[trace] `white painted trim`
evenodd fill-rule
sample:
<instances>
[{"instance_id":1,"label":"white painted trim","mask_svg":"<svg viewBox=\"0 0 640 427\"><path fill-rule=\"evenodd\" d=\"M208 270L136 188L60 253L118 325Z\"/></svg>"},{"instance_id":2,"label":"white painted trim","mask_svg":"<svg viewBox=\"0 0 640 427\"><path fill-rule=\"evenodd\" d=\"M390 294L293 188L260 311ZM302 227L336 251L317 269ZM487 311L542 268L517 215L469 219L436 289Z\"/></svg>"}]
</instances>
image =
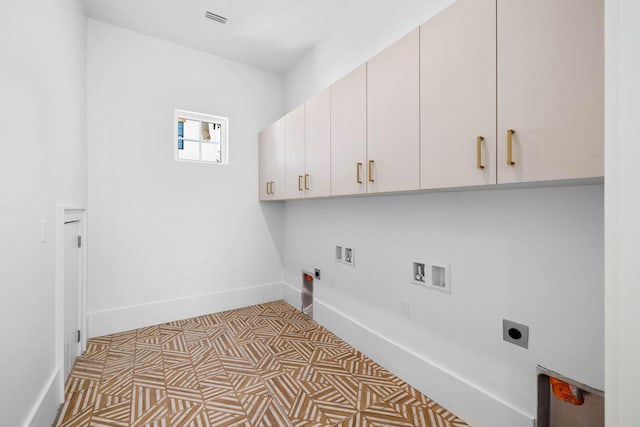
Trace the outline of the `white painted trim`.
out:
<instances>
[{"instance_id":1,"label":"white painted trim","mask_svg":"<svg viewBox=\"0 0 640 427\"><path fill-rule=\"evenodd\" d=\"M283 287L281 282L277 282L246 287L178 298L94 312L88 314L88 336L92 337L105 335L187 318L278 300L282 299Z\"/></svg>"},{"instance_id":2,"label":"white painted trim","mask_svg":"<svg viewBox=\"0 0 640 427\"><path fill-rule=\"evenodd\" d=\"M57 392L57 379L60 375L60 371L57 368L50 376L34 402L25 419L22 427L41 427L47 425L52 425L59 405L62 402L61 397Z\"/></svg>"},{"instance_id":3,"label":"white painted trim","mask_svg":"<svg viewBox=\"0 0 640 427\"><path fill-rule=\"evenodd\" d=\"M301 290L285 282L283 285L283 299L289 304L296 308L300 309L302 304L301 299Z\"/></svg>"},{"instance_id":4,"label":"white painted trim","mask_svg":"<svg viewBox=\"0 0 640 427\"><path fill-rule=\"evenodd\" d=\"M64 226L66 221L73 220L79 220L83 243L81 249L82 276L80 286L80 304L81 334L82 338L81 345L82 350L86 349L87 327L86 301L87 287L87 212L84 206L77 204L60 204L56 206L55 225L55 306L55 352L56 366L60 374L58 384L58 394L61 404L64 398L64 350L64 279L65 264L64 255L65 251L64 238Z\"/></svg>"},{"instance_id":5,"label":"white painted trim","mask_svg":"<svg viewBox=\"0 0 640 427\"><path fill-rule=\"evenodd\" d=\"M454 372L441 366L402 344L371 329L358 320L344 313L325 302L316 298L314 302L314 320L328 329L402 379L407 382L475 427L534 427L535 417L519 409L480 386ZM295 307L300 305L291 303L300 300L300 290L285 282L284 287L284 299Z\"/></svg>"}]
</instances>

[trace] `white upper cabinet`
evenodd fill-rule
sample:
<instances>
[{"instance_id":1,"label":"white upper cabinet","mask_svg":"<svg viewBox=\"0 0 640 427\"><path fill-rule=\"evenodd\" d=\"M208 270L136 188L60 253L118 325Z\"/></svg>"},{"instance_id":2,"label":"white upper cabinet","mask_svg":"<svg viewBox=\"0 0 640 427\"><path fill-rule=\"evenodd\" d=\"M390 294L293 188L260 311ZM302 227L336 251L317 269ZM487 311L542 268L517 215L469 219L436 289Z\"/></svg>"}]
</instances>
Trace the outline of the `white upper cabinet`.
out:
<instances>
[{"instance_id":1,"label":"white upper cabinet","mask_svg":"<svg viewBox=\"0 0 640 427\"><path fill-rule=\"evenodd\" d=\"M281 200L285 198L284 185L285 163L284 117L277 121L259 133L259 188L260 200Z\"/></svg>"},{"instance_id":2,"label":"white upper cabinet","mask_svg":"<svg viewBox=\"0 0 640 427\"><path fill-rule=\"evenodd\" d=\"M603 176L604 100L604 23L603 0L497 0L497 6L498 146L498 183L551 180Z\"/></svg>"},{"instance_id":3,"label":"white upper cabinet","mask_svg":"<svg viewBox=\"0 0 640 427\"><path fill-rule=\"evenodd\" d=\"M449 7L335 83L330 88L287 115L261 134L260 180L261 200L273 200L419 190L424 189L480 186L505 183L534 182L600 177L604 175L604 0L458 0Z\"/></svg>"},{"instance_id":4,"label":"white upper cabinet","mask_svg":"<svg viewBox=\"0 0 640 427\"><path fill-rule=\"evenodd\" d=\"M371 59L367 64L367 149L368 159L366 164L368 192L384 192L414 190L419 188L420 181L419 100L419 29L416 29Z\"/></svg>"},{"instance_id":5,"label":"white upper cabinet","mask_svg":"<svg viewBox=\"0 0 640 427\"><path fill-rule=\"evenodd\" d=\"M420 112L421 120L420 181L422 189L449 187L472 186L496 183L496 0L458 0L449 7L422 25L420 32Z\"/></svg>"},{"instance_id":6,"label":"white upper cabinet","mask_svg":"<svg viewBox=\"0 0 640 427\"><path fill-rule=\"evenodd\" d=\"M304 154L305 172L303 180L303 186L306 197L322 197L331 195L331 155L330 148L331 128L330 105L330 90L326 89L318 95L310 100L305 105L305 133Z\"/></svg>"},{"instance_id":7,"label":"white upper cabinet","mask_svg":"<svg viewBox=\"0 0 640 427\"><path fill-rule=\"evenodd\" d=\"M284 117L285 137L285 145L286 149L285 158L285 178L286 182L285 187L285 194L287 199L304 198L305 153L305 106L303 105L290 112Z\"/></svg>"},{"instance_id":8,"label":"white upper cabinet","mask_svg":"<svg viewBox=\"0 0 640 427\"><path fill-rule=\"evenodd\" d=\"M367 189L365 171L367 151L367 100L366 86L367 72L366 65L362 65L332 85L330 89L331 145L331 195L345 195L366 193Z\"/></svg>"}]
</instances>

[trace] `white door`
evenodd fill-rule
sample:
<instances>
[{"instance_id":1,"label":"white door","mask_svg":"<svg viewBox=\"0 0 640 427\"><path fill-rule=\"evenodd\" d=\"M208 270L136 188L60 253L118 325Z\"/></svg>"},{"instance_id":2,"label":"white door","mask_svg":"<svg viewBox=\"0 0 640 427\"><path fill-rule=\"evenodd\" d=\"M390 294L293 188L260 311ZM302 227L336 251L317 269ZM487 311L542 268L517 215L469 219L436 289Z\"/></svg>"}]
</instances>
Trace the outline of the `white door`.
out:
<instances>
[{"instance_id":1,"label":"white door","mask_svg":"<svg viewBox=\"0 0 640 427\"><path fill-rule=\"evenodd\" d=\"M66 223L64 228L65 250L64 256L65 262L65 268L64 275L65 279L64 288L64 375L65 381L68 376L78 355L81 347L79 337L81 328L80 313L81 258L80 241L81 237L80 221L72 221Z\"/></svg>"},{"instance_id":2,"label":"white door","mask_svg":"<svg viewBox=\"0 0 640 427\"><path fill-rule=\"evenodd\" d=\"M269 200L271 194L269 181L270 177L269 164L270 160L269 145L269 127L259 133L259 200Z\"/></svg>"},{"instance_id":3,"label":"white door","mask_svg":"<svg viewBox=\"0 0 640 427\"><path fill-rule=\"evenodd\" d=\"M365 170L367 142L366 78L367 71L365 63L332 85L330 91L330 139L331 161L331 195L343 195L367 193Z\"/></svg>"},{"instance_id":4,"label":"white door","mask_svg":"<svg viewBox=\"0 0 640 427\"><path fill-rule=\"evenodd\" d=\"M459 0L421 26L420 34L421 90L421 189L483 185L496 183L496 138L495 134L496 120L496 7L495 0Z\"/></svg>"},{"instance_id":5,"label":"white door","mask_svg":"<svg viewBox=\"0 0 640 427\"><path fill-rule=\"evenodd\" d=\"M498 173L498 183L523 182L603 176L604 100L604 0L497 0Z\"/></svg>"},{"instance_id":6,"label":"white door","mask_svg":"<svg viewBox=\"0 0 640 427\"><path fill-rule=\"evenodd\" d=\"M281 118L259 133L259 188L260 200L275 200L284 199L285 152L284 129L284 118Z\"/></svg>"},{"instance_id":7,"label":"white door","mask_svg":"<svg viewBox=\"0 0 640 427\"><path fill-rule=\"evenodd\" d=\"M419 189L420 179L419 173L420 164L419 63L419 30L416 29L371 59L367 65L367 192L385 192L415 190Z\"/></svg>"},{"instance_id":8,"label":"white door","mask_svg":"<svg viewBox=\"0 0 640 427\"><path fill-rule=\"evenodd\" d=\"M305 165L305 106L301 105L289 113L285 117L285 182L284 186L285 198L290 199L302 198L305 196L304 187Z\"/></svg>"},{"instance_id":9,"label":"white door","mask_svg":"<svg viewBox=\"0 0 640 427\"><path fill-rule=\"evenodd\" d=\"M326 89L318 95L307 102L305 106L305 170L304 185L307 197L321 197L330 195L331 176L330 174L331 164L330 141L331 118L330 117L330 90Z\"/></svg>"}]
</instances>

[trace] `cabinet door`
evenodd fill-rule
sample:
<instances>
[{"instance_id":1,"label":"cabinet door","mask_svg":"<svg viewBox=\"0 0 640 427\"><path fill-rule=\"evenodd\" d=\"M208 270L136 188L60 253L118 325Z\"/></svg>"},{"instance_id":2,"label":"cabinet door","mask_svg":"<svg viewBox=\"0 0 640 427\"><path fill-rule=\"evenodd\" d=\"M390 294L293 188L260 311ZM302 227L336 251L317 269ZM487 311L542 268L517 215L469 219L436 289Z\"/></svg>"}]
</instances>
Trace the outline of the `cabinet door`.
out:
<instances>
[{"instance_id":1,"label":"cabinet door","mask_svg":"<svg viewBox=\"0 0 640 427\"><path fill-rule=\"evenodd\" d=\"M419 121L419 29L416 29L370 60L367 65L367 153L368 157L367 174L369 192L382 192L412 190L419 189L419 164L420 160Z\"/></svg>"},{"instance_id":2,"label":"cabinet door","mask_svg":"<svg viewBox=\"0 0 640 427\"><path fill-rule=\"evenodd\" d=\"M603 176L604 101L603 40L603 0L497 0L498 126L498 183L505 183ZM508 164L508 129L514 130L512 137L512 164Z\"/></svg>"},{"instance_id":3,"label":"cabinet door","mask_svg":"<svg viewBox=\"0 0 640 427\"><path fill-rule=\"evenodd\" d=\"M331 167L330 146L331 129L330 116L330 91L328 88L305 104L305 142L304 146L305 160L305 169L304 186L307 197L315 197L330 196L331 177L330 172Z\"/></svg>"},{"instance_id":4,"label":"cabinet door","mask_svg":"<svg viewBox=\"0 0 640 427\"><path fill-rule=\"evenodd\" d=\"M274 123L272 146L272 157L271 166L272 170L271 177L271 200L283 200L286 198L285 191L285 148L284 117Z\"/></svg>"},{"instance_id":5,"label":"cabinet door","mask_svg":"<svg viewBox=\"0 0 640 427\"><path fill-rule=\"evenodd\" d=\"M331 118L331 189L332 195L342 195L366 193L366 174L367 120L366 65L362 65L343 78L332 85L330 90ZM359 177L357 171L360 170Z\"/></svg>"},{"instance_id":6,"label":"cabinet door","mask_svg":"<svg viewBox=\"0 0 640 427\"><path fill-rule=\"evenodd\" d=\"M259 133L259 201L270 200L270 180L271 172L270 168L271 158L270 160L271 154L272 125Z\"/></svg>"},{"instance_id":7,"label":"cabinet door","mask_svg":"<svg viewBox=\"0 0 640 427\"><path fill-rule=\"evenodd\" d=\"M280 119L262 131L259 135L259 188L260 200L275 200L284 198L283 184L284 180L284 119Z\"/></svg>"},{"instance_id":8,"label":"cabinet door","mask_svg":"<svg viewBox=\"0 0 640 427\"><path fill-rule=\"evenodd\" d=\"M458 0L442 12L423 24L420 31L420 76L421 124L420 177L422 189L448 187L471 186L496 183L496 0Z\"/></svg>"},{"instance_id":9,"label":"cabinet door","mask_svg":"<svg viewBox=\"0 0 640 427\"><path fill-rule=\"evenodd\" d=\"M287 199L304 198L304 188L303 180L305 172L304 155L305 144L304 140L305 136L305 107L302 105L290 112L284 117L285 123L285 165L285 186L284 190Z\"/></svg>"}]
</instances>

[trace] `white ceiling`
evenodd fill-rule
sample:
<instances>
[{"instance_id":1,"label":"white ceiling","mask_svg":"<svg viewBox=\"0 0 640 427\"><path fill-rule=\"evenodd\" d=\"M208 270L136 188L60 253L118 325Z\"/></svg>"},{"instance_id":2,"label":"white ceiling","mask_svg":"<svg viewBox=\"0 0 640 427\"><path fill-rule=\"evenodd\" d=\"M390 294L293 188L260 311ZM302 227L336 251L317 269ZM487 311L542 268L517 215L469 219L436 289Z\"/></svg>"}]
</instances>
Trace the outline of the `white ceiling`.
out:
<instances>
[{"instance_id":1,"label":"white ceiling","mask_svg":"<svg viewBox=\"0 0 640 427\"><path fill-rule=\"evenodd\" d=\"M89 17L196 49L280 73L287 70L300 59L324 36L330 33L335 26L346 19L356 18L357 8L354 0L84 0L86 11ZM206 10L228 18L227 24L221 24L203 17Z\"/></svg>"}]
</instances>

